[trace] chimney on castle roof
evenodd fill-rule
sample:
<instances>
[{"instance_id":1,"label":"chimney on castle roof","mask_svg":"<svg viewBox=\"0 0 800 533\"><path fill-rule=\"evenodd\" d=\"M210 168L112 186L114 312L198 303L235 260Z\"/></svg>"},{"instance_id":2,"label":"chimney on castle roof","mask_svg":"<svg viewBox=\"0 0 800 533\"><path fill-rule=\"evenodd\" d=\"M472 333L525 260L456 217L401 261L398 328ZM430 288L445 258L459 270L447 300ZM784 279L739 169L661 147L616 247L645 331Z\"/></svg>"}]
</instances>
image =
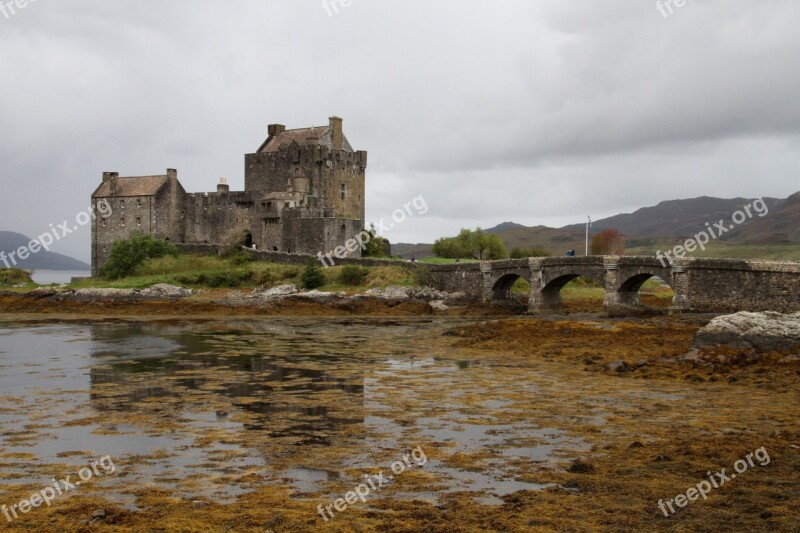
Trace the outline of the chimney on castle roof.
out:
<instances>
[{"instance_id":1,"label":"chimney on castle roof","mask_svg":"<svg viewBox=\"0 0 800 533\"><path fill-rule=\"evenodd\" d=\"M344 149L343 123L343 119L335 116L329 117L329 122L332 135L332 149L335 151L340 151Z\"/></svg>"},{"instance_id":2,"label":"chimney on castle roof","mask_svg":"<svg viewBox=\"0 0 800 533\"><path fill-rule=\"evenodd\" d=\"M286 129L285 125L277 124L272 124L268 126L268 134L270 138L272 138L278 135L284 131L286 130Z\"/></svg>"},{"instance_id":3,"label":"chimney on castle roof","mask_svg":"<svg viewBox=\"0 0 800 533\"><path fill-rule=\"evenodd\" d=\"M220 193L228 193L230 189L226 178L222 177L224 178L220 178L220 182L217 186L217 192Z\"/></svg>"},{"instance_id":4,"label":"chimney on castle roof","mask_svg":"<svg viewBox=\"0 0 800 533\"><path fill-rule=\"evenodd\" d=\"M104 182L106 179L106 174L108 175L108 180L110 183L110 193L112 197L117 195L117 190L119 172L107 172L109 173L104 173Z\"/></svg>"},{"instance_id":5,"label":"chimney on castle roof","mask_svg":"<svg viewBox=\"0 0 800 533\"><path fill-rule=\"evenodd\" d=\"M177 170L175 169L168 168L166 172L166 174L168 178L177 179Z\"/></svg>"}]
</instances>

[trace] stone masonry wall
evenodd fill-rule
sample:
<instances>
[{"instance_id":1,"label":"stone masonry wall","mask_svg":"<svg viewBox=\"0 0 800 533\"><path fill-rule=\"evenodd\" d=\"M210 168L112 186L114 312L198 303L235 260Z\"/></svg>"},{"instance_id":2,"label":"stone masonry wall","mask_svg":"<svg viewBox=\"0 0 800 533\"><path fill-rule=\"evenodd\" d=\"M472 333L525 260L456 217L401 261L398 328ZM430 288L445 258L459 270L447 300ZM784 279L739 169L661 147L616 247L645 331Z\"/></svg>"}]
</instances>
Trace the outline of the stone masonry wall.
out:
<instances>
[{"instance_id":1,"label":"stone masonry wall","mask_svg":"<svg viewBox=\"0 0 800 533\"><path fill-rule=\"evenodd\" d=\"M735 312L740 311L764 311L795 312L800 311L800 263L764 261L746 261L699 259L685 260L687 291L691 311Z\"/></svg>"},{"instance_id":2,"label":"stone masonry wall","mask_svg":"<svg viewBox=\"0 0 800 533\"><path fill-rule=\"evenodd\" d=\"M258 261L281 264L304 265L313 260L319 262L317 255L278 252L259 250L249 250ZM343 259L334 258L335 266L346 265L354 265L368 267L393 266L400 266L411 269L424 268L424 265L403 260L398 260L348 257ZM220 245L206 244L183 244L176 245L180 252L199 255L217 255L221 249Z\"/></svg>"}]
</instances>

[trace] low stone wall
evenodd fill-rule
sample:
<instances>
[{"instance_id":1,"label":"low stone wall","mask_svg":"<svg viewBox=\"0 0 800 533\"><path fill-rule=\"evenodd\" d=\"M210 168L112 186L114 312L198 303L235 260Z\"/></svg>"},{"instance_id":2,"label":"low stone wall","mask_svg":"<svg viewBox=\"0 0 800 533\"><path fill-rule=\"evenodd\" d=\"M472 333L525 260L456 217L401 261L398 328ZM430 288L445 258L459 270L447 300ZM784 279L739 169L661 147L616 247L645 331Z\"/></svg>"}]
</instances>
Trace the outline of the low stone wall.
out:
<instances>
[{"instance_id":1,"label":"low stone wall","mask_svg":"<svg viewBox=\"0 0 800 533\"><path fill-rule=\"evenodd\" d=\"M319 262L318 257L311 255L248 249L242 248L254 256L256 260L265 262L281 264L304 265L312 260ZM344 265L355 265L367 267L394 266L402 266L408 268L418 268L418 264L403 260L364 258L350 258L338 259L334 257L335 266ZM176 244L178 250L185 253L201 255L219 255L220 246L211 244Z\"/></svg>"},{"instance_id":2,"label":"low stone wall","mask_svg":"<svg viewBox=\"0 0 800 533\"><path fill-rule=\"evenodd\" d=\"M787 313L800 311L800 263L776 261L747 261L704 259L691 259L684 262L687 273L687 293L691 311L735 312L740 311L777 311Z\"/></svg>"},{"instance_id":3,"label":"low stone wall","mask_svg":"<svg viewBox=\"0 0 800 533\"><path fill-rule=\"evenodd\" d=\"M483 276L480 263L464 263L466 264L443 265L427 265L431 277L430 284L433 287L444 292L461 292L469 297L477 299L481 299L483 294Z\"/></svg>"}]
</instances>

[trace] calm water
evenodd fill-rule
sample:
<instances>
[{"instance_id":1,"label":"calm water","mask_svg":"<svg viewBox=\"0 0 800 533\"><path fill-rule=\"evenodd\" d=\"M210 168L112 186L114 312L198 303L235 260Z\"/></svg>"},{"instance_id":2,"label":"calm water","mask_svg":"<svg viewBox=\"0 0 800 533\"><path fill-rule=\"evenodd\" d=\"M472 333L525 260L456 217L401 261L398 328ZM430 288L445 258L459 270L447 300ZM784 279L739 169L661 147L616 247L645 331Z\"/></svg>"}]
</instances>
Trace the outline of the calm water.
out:
<instances>
[{"instance_id":1,"label":"calm water","mask_svg":"<svg viewBox=\"0 0 800 533\"><path fill-rule=\"evenodd\" d=\"M0 456L8 457L0 465L0 500L4 485L24 483L37 484L86 464L86 457L112 456L121 474L101 481L109 498L132 507L137 488L158 487L187 497L204 496L226 500L265 484L290 486L297 497L332 493L354 485L351 472L386 466L415 446L431 449L447 444L467 453L500 448L501 459L486 473L464 471L432 459L425 467L444 483L430 498L462 489L477 492L479 500L498 503L497 497L521 489L536 489L542 486L518 481L525 460L536 463L553 459L560 452L579 453L585 446L531 420L511 426L498 418L510 402L503 394L537 394L516 371L511 379L490 364L462 359L451 349L438 351L430 342L449 327L463 323L456 320L357 320L293 318L253 322L237 321L20 325L0 321ZM480 386L477 405L463 400Z\"/></svg>"}]
</instances>

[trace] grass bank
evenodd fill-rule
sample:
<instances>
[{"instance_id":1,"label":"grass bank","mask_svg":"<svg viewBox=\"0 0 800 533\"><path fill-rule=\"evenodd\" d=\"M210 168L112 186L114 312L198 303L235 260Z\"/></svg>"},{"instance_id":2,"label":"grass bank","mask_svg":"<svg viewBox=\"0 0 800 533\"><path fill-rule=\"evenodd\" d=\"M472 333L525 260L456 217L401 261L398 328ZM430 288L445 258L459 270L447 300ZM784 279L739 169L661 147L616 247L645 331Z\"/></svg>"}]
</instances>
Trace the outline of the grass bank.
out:
<instances>
[{"instance_id":1,"label":"grass bank","mask_svg":"<svg viewBox=\"0 0 800 533\"><path fill-rule=\"evenodd\" d=\"M167 257L149 260L135 270L134 275L116 280L94 279L81 281L70 285L71 288L145 288L161 282L191 288L245 288L268 287L284 284L292 284L301 285L301 276L304 269L303 265L291 265L229 259L213 256L179 255L175 257ZM376 267L363 267L366 273L359 285L355 287L341 283L340 278L345 267L339 266L321 269L326 283L319 290L338 290L380 288L390 285L415 285L415 277L412 271L402 266L388 265Z\"/></svg>"}]
</instances>

